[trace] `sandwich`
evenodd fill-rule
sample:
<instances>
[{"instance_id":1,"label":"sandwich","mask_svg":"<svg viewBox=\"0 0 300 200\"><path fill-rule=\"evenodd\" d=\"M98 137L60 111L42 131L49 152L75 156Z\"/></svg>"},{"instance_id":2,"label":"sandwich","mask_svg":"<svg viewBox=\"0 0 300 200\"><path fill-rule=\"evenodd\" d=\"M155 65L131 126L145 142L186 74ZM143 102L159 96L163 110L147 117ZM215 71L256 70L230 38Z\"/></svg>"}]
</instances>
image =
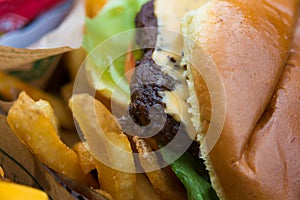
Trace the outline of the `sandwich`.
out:
<instances>
[{"instance_id":1,"label":"sandwich","mask_svg":"<svg viewBox=\"0 0 300 200\"><path fill-rule=\"evenodd\" d=\"M130 103L126 102L127 114L119 118L125 133L145 138L149 132L155 130L154 139L162 146L169 144L179 131L180 127L184 129L181 141L190 141L191 146L186 149L195 159L203 159L210 176L209 180L220 199L299 199L299 161L298 157L299 141L299 106L293 98L300 99L294 87L299 87L296 69L297 64L293 63L293 76L289 64L285 67L290 52L293 61L297 51L290 51L297 15L298 1L215 1L165 1L158 0L145 3L135 18L135 28L147 28L136 32L135 39L142 52L136 63L130 82L129 93ZM112 101L120 100L98 88L96 92ZM298 44L297 32L295 32L293 47ZM207 72L205 77L205 68L210 69L215 75ZM281 89L290 86L291 92ZM86 71L91 74L94 70L90 68ZM216 123L221 129L215 127L210 130ZM207 133L215 135L210 138ZM181 148L179 143L175 148ZM171 31L176 32L173 37ZM155 116L163 116L163 119Z\"/></svg>"},{"instance_id":2,"label":"sandwich","mask_svg":"<svg viewBox=\"0 0 300 200\"><path fill-rule=\"evenodd\" d=\"M112 0L107 2L93 19L87 18L83 46L88 55L76 78L70 105L80 137L86 145L86 149L81 146L77 159L87 165L85 175L90 177L90 170L97 169L100 189L109 193L109 197L115 199L147 199L148 193L151 199L298 199L300 184L299 135L300 129L299 80L299 36L300 22L296 23L299 1L295 0L284 1L280 0L274 1L252 0L247 1L225 0L182 0L174 2L167 0ZM20 117L17 125L10 116L19 117L18 112L9 111L8 118L13 130L17 132L22 121ZM153 188L146 191L135 173L145 174ZM103 157L107 159L109 163L104 162ZM83 155L89 155L87 160Z\"/></svg>"}]
</instances>

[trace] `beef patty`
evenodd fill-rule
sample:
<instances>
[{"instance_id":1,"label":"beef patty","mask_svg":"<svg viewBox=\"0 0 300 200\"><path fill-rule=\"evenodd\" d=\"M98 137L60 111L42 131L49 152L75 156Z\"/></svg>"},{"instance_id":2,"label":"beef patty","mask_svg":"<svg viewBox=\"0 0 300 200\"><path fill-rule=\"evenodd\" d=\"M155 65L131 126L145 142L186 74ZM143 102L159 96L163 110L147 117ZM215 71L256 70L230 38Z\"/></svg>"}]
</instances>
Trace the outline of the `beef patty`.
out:
<instances>
[{"instance_id":1,"label":"beef patty","mask_svg":"<svg viewBox=\"0 0 300 200\"><path fill-rule=\"evenodd\" d=\"M138 31L136 37L136 41L143 50L144 54L141 60L137 62L134 73L132 77L130 86L131 98L131 102L129 106L129 115L120 119L120 122L125 132L130 132L140 136L146 136L150 132L156 131L158 132L152 137L157 140L160 144L165 145L169 143L175 136L181 126L184 128L184 124L177 121L169 114L165 113L164 109L166 106L160 93L164 91L170 91L174 90L176 82L173 78L161 70L160 66L157 65L152 58L152 55L156 42L157 35L157 20L154 14L154 4L152 0L143 6L141 10L137 15L135 21L137 28L150 27L156 27L153 31ZM199 144L193 141L188 151L195 157L198 157L199 153ZM184 134L180 134L181 140L191 140L185 131ZM151 126L143 129L140 129L130 123L132 120L141 127L145 127L151 123ZM160 123L164 121L164 125ZM154 113L151 116L151 111Z\"/></svg>"}]
</instances>

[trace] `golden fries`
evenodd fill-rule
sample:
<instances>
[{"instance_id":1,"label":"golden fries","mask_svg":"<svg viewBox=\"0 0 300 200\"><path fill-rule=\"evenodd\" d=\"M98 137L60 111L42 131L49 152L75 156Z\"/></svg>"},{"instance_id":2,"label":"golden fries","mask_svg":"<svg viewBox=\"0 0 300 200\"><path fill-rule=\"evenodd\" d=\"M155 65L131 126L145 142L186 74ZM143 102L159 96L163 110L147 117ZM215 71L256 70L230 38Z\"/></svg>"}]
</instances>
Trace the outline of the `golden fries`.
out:
<instances>
[{"instance_id":1,"label":"golden fries","mask_svg":"<svg viewBox=\"0 0 300 200\"><path fill-rule=\"evenodd\" d=\"M136 179L135 174L132 174L119 171L111 168L96 160L95 160L97 172L98 172L98 177L101 188L106 191L116 200L130 200L134 199L134 195L135 189ZM118 161L121 162L123 161Z\"/></svg>"},{"instance_id":2,"label":"golden fries","mask_svg":"<svg viewBox=\"0 0 300 200\"><path fill-rule=\"evenodd\" d=\"M15 100L20 92L24 91L31 96L30 97L37 101L37 100L42 99L49 101L54 110L55 113L59 121L62 126L70 129L74 128L74 124L70 110L67 107L61 99L47 93L19 80L0 71L0 95L10 100Z\"/></svg>"},{"instance_id":3,"label":"golden fries","mask_svg":"<svg viewBox=\"0 0 300 200\"><path fill-rule=\"evenodd\" d=\"M72 97L69 104L75 118L79 125L89 147L89 149L95 158L95 165L98 172L98 177L101 188L109 193L116 200L125 200L133 199L134 195L136 180L136 174L123 172L115 169L125 169L134 170L135 168L131 147L129 142L127 136L123 134L116 120L107 108L93 97L87 94L79 94ZM103 160L97 160L98 156L105 159L106 163L102 163ZM105 165L113 167L111 168Z\"/></svg>"},{"instance_id":4,"label":"golden fries","mask_svg":"<svg viewBox=\"0 0 300 200\"><path fill-rule=\"evenodd\" d=\"M112 177L111 170L107 170L108 174L105 173L105 169L104 171L101 163L97 162L90 152L87 150L82 142L78 142L78 143L74 145L73 149L77 152L79 158L79 162L82 169L85 174L86 174L93 170L94 169L96 169L98 174L98 178L100 181L102 185L101 184L101 189L95 191L99 193L105 197L109 200L113 200L112 195L105 191L104 188L109 190L110 192L113 191L117 192L119 191L115 191L112 179L110 178ZM105 174L102 178L103 175L101 174Z\"/></svg>"},{"instance_id":5,"label":"golden fries","mask_svg":"<svg viewBox=\"0 0 300 200\"><path fill-rule=\"evenodd\" d=\"M168 167L160 170L150 172L146 172L146 174L150 181L154 189L162 199L167 199L165 200L174 199L186 199L186 193L183 188L180 184L179 181L174 174L172 174ZM149 168L149 166L153 166L158 165L157 157L153 154L149 154L152 150L149 144L147 144L145 140L137 137L133 137L134 142L136 143L136 147L139 153L140 153L139 157L141 166L144 168Z\"/></svg>"},{"instance_id":6,"label":"golden fries","mask_svg":"<svg viewBox=\"0 0 300 200\"><path fill-rule=\"evenodd\" d=\"M42 100L35 102L24 92L22 92L17 100L9 111L7 119L9 125L13 131L37 157L42 162L52 169L88 186L97 187L97 184L91 176L83 173L80 167L77 155L74 151L67 147L59 138L55 117L52 109L49 103Z\"/></svg>"}]
</instances>

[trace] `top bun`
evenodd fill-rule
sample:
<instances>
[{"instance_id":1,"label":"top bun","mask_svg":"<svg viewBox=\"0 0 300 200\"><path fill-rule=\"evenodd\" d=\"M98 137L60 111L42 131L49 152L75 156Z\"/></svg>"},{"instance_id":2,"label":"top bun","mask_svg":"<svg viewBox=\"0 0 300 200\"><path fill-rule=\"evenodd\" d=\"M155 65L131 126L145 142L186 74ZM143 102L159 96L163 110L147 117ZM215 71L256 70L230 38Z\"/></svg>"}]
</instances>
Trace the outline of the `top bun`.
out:
<instances>
[{"instance_id":1,"label":"top bun","mask_svg":"<svg viewBox=\"0 0 300 200\"><path fill-rule=\"evenodd\" d=\"M209 153L205 147L204 138L207 127L194 124L199 134L199 139L206 164L210 174L212 183L220 199L299 199L300 195L300 159L300 140L299 136L300 130L300 107L299 103L300 79L299 67L300 63L299 48L295 47L288 67L283 71L289 51L297 16L298 0L277 0L273 1L255 0L242 1L234 0L212 0L197 10L189 12L185 17L182 23L182 32L197 42L211 58L219 70L225 89L225 120L222 132L216 144ZM188 70L190 77L194 82L194 88L200 107L201 123L206 125L210 120L210 102L206 85L197 70L188 65ZM185 55L190 58L192 63L201 60L202 55L197 54L196 47L185 41ZM295 39L300 41L300 27Z\"/></svg>"}]
</instances>

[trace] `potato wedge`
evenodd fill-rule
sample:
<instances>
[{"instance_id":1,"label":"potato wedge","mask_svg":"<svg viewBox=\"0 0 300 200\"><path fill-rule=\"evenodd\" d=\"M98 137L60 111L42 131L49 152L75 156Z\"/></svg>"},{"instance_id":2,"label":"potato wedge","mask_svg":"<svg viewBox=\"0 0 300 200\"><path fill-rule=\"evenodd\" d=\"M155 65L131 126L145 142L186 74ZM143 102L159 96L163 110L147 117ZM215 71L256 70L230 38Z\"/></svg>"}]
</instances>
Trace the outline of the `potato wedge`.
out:
<instances>
[{"instance_id":1,"label":"potato wedge","mask_svg":"<svg viewBox=\"0 0 300 200\"><path fill-rule=\"evenodd\" d=\"M108 192L116 200L128 200L134 198L134 194L136 182L136 175L133 173L129 173L117 170L118 169L122 169L129 172L134 172L135 168L131 147L127 137L121 130L116 120L107 108L100 102L93 97L87 94L76 94L70 99L69 104L75 118L78 123L88 145L90 151L95 158L95 162L98 173L99 182L102 189Z\"/></svg>"},{"instance_id":2,"label":"potato wedge","mask_svg":"<svg viewBox=\"0 0 300 200\"><path fill-rule=\"evenodd\" d=\"M7 118L8 124L20 140L31 150L33 154L37 156L39 160L55 171L63 174L79 182L90 186L97 187L96 181L90 176L83 173L80 167L77 155L74 151L66 146L58 137L55 117L52 109L49 103L42 100L35 102L24 92L22 92L17 100L9 111Z\"/></svg>"},{"instance_id":3,"label":"potato wedge","mask_svg":"<svg viewBox=\"0 0 300 200\"><path fill-rule=\"evenodd\" d=\"M176 199L187 199L187 196L185 191L179 180L176 177L170 170L169 168L164 168L162 169L150 172L146 172L146 174L150 181L154 189L161 199L169 200ZM158 165L157 158L154 154L149 154L152 150L149 144L147 144L145 140L137 137L132 138L136 144L136 147L139 153L139 157L140 163L143 168L148 168L149 166Z\"/></svg>"},{"instance_id":4,"label":"potato wedge","mask_svg":"<svg viewBox=\"0 0 300 200\"><path fill-rule=\"evenodd\" d=\"M26 93L30 95L30 97L37 101L37 100L42 99L49 101L49 102L53 108L56 115L59 120L60 123L63 127L71 129L74 128L74 122L70 111L64 103L63 100L50 94L45 92L19 80L0 71L0 95L9 100L15 100L18 96L21 91L25 91Z\"/></svg>"}]
</instances>

